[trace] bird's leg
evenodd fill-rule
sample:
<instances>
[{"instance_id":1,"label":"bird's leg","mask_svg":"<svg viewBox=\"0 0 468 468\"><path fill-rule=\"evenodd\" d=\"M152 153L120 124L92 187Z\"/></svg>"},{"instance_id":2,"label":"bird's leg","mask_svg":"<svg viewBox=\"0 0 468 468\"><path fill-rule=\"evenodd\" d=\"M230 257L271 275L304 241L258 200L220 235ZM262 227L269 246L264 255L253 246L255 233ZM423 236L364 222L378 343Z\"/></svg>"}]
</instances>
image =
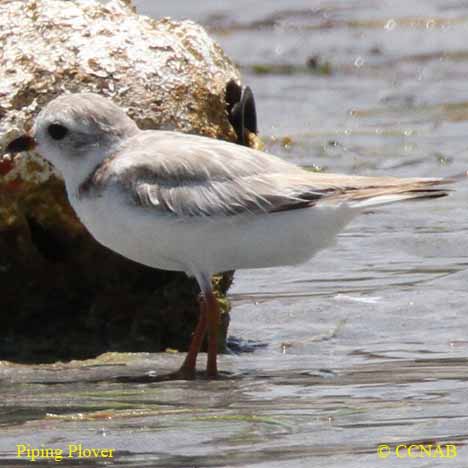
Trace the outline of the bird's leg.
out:
<instances>
[{"instance_id":1,"label":"bird's leg","mask_svg":"<svg viewBox=\"0 0 468 468\"><path fill-rule=\"evenodd\" d=\"M207 326L207 304L203 293L201 293L198 299L199 303L199 315L198 322L192 337L188 352L179 372L188 378L194 378L195 374L197 356L199 352L206 334Z\"/></svg>"},{"instance_id":2,"label":"bird's leg","mask_svg":"<svg viewBox=\"0 0 468 468\"><path fill-rule=\"evenodd\" d=\"M207 371L207 377L212 378L216 378L218 374L217 369L217 349L219 318L220 314L219 309L219 305L217 300L211 289L205 293L206 303L206 312L208 324L208 348Z\"/></svg>"},{"instance_id":3,"label":"bird's leg","mask_svg":"<svg viewBox=\"0 0 468 468\"><path fill-rule=\"evenodd\" d=\"M165 381L176 379L182 379L191 380L195 378L197 356L202 344L208 329L208 345L207 378L217 378L218 374L217 369L217 343L220 312L218 302L211 288L211 282L203 282L204 287L203 291L199 297L200 311L198 322L192 338L187 355L182 365L178 371L167 374L154 377L146 375L142 377L120 377L115 380L119 382L146 383Z\"/></svg>"}]
</instances>

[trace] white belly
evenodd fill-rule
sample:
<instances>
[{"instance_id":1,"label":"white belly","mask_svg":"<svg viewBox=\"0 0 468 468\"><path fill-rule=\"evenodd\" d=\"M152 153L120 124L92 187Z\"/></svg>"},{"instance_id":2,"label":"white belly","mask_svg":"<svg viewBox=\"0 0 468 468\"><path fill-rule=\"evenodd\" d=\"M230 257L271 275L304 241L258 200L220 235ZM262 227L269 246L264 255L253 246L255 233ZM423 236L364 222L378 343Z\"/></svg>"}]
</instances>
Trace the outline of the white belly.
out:
<instances>
[{"instance_id":1,"label":"white belly","mask_svg":"<svg viewBox=\"0 0 468 468\"><path fill-rule=\"evenodd\" d=\"M121 203L115 195L104 193L102 197L71 201L77 214L93 236L102 244L126 257L142 264L161 269L183 271L191 275L201 272L208 274L235 269L268 267L301 263L313 256L318 251L333 244L337 233L354 217L356 211L346 206L336 207L317 207L251 216L233 216L225 218L192 218L178 219L169 215L162 215L156 209L138 207Z\"/></svg>"}]
</instances>

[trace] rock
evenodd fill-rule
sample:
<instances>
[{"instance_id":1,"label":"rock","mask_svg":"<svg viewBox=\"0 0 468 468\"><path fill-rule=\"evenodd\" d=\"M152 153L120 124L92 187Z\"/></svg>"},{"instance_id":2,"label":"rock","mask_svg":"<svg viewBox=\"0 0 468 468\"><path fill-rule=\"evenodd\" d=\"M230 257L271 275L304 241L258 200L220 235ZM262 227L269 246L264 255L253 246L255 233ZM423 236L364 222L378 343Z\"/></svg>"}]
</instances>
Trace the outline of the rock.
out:
<instances>
[{"instance_id":1,"label":"rock","mask_svg":"<svg viewBox=\"0 0 468 468\"><path fill-rule=\"evenodd\" d=\"M194 281L181 274L150 269L127 260L96 243L76 217L67 200L61 178L51 166L32 153L18 156L14 163L6 158L0 159L0 358L27 362L90 357L105 351L157 351L169 348L186 349L198 315L197 288ZM166 128L236 141L237 135L230 123L226 109L225 92L228 82L240 83L238 71L216 43L211 40L202 27L190 21L176 22L165 18L157 21L137 14L129 1L112 1L104 5L92 0L65 1L57 0L31 0L27 2L0 2L0 152L18 134L29 129L35 116L47 101L65 92L93 91L110 98L123 107L141 128ZM228 273L217 278L217 290L221 296L227 292L232 276ZM255 136L249 134L248 144L256 144ZM225 337L228 319L226 312L223 327Z\"/></svg>"}]
</instances>

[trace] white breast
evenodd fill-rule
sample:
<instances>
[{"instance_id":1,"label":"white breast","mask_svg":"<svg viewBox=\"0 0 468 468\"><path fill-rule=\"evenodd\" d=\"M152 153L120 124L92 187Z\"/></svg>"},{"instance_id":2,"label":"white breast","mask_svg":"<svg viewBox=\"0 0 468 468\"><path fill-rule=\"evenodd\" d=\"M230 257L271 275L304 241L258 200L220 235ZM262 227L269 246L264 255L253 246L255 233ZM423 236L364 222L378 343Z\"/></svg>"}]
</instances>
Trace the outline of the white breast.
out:
<instances>
[{"instance_id":1,"label":"white breast","mask_svg":"<svg viewBox=\"0 0 468 468\"><path fill-rule=\"evenodd\" d=\"M235 269L268 267L301 263L313 256L316 252L334 243L336 235L357 213L345 205L316 207L267 214L210 218L176 218L171 215L162 214L154 209L130 205L114 191L106 190L98 199L90 196L80 199L71 196L71 203L85 226L100 243L126 257L142 264L161 269L183 271L190 275L198 271L208 274Z\"/></svg>"}]
</instances>

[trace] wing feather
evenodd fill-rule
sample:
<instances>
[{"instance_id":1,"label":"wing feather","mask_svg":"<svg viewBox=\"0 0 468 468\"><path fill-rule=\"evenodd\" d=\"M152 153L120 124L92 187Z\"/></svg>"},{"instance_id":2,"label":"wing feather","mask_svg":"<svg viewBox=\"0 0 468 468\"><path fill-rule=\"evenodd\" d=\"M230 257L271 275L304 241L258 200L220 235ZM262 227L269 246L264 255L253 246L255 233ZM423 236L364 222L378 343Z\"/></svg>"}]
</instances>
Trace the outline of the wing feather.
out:
<instances>
[{"instance_id":1,"label":"wing feather","mask_svg":"<svg viewBox=\"0 0 468 468\"><path fill-rule=\"evenodd\" d=\"M318 203L352 203L363 205L363 200L398 194L396 199L423 198L429 195L434 196L436 191L426 190L431 186L449 182L451 180L437 179L351 176L332 174L312 173L271 155L245 147L223 141L180 133L160 131L144 131L131 139L117 154L97 168L92 178L96 185L104 186L111 179L124 187L134 203L169 214L184 217L207 217L276 212L313 206ZM444 189L437 189L438 193L445 194ZM365 206L372 206L372 201Z\"/></svg>"}]
</instances>

